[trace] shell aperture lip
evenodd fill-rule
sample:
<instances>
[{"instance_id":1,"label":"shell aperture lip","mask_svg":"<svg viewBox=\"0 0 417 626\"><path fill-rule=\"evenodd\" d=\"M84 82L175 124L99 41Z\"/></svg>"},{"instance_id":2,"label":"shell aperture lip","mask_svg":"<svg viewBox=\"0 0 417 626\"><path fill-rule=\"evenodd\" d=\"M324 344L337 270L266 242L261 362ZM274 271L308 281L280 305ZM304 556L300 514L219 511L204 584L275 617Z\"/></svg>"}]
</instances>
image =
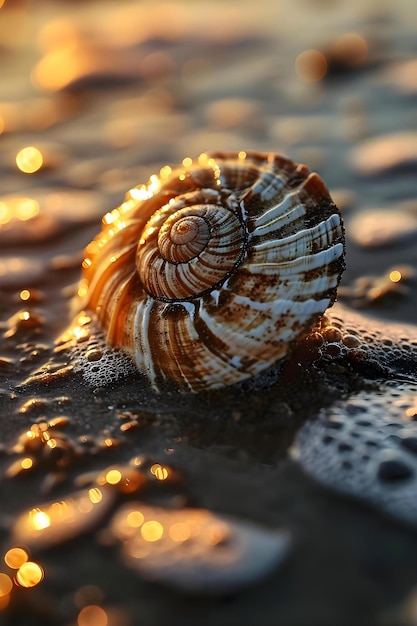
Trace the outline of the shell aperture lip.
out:
<instances>
[{"instance_id":1,"label":"shell aperture lip","mask_svg":"<svg viewBox=\"0 0 417 626\"><path fill-rule=\"evenodd\" d=\"M278 153L247 152L235 153L220 152L202 155L185 167L171 168L169 176L152 176L149 184L132 190L119 208L104 218L102 231L87 248L83 283L87 285L87 309L95 312L109 343L132 356L140 370L146 372L154 387L159 388L167 380L184 389L197 392L237 383L266 371L289 352L296 341L304 337L336 298L336 291L344 266L344 232L341 217L320 177Z\"/></svg>"}]
</instances>

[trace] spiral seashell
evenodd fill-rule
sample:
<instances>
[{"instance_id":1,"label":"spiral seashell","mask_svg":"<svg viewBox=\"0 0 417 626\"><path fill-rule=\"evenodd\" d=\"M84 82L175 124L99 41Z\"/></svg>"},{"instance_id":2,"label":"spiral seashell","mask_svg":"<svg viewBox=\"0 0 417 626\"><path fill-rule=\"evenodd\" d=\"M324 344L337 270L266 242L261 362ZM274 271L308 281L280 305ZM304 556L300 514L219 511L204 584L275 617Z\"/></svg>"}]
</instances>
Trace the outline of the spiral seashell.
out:
<instances>
[{"instance_id":1,"label":"spiral seashell","mask_svg":"<svg viewBox=\"0 0 417 626\"><path fill-rule=\"evenodd\" d=\"M165 167L146 184L130 190L121 206L105 215L101 232L86 248L81 289L86 295L86 308L95 312L109 343L132 356L140 370L144 371L157 389L164 380L172 381L178 386L195 392L230 385L260 374L285 356L295 342L305 336L335 299L337 286L344 267L344 233L341 217L324 184L318 175L278 154L251 152L201 154L197 160L185 159L179 168Z\"/></svg>"}]
</instances>

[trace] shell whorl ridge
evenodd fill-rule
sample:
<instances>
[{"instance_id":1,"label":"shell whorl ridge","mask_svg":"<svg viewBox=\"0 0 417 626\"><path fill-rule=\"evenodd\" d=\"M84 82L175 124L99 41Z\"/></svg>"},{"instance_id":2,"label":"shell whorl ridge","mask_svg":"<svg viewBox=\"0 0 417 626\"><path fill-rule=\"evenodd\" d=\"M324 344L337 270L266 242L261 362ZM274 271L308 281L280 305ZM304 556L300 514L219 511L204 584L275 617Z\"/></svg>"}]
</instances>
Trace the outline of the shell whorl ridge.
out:
<instances>
[{"instance_id":1,"label":"shell whorl ridge","mask_svg":"<svg viewBox=\"0 0 417 626\"><path fill-rule=\"evenodd\" d=\"M197 160L186 159L178 168L165 167L146 184L130 190L121 206L104 216L102 232L87 246L83 267L82 291L86 294L86 308L95 312L110 344L118 347L133 357L139 369L145 372L156 389L165 379L193 392L230 385L260 374L286 355L295 341L305 336L335 299L337 286L344 267L344 232L341 218L320 176L278 154L251 152L202 154Z\"/></svg>"}]
</instances>

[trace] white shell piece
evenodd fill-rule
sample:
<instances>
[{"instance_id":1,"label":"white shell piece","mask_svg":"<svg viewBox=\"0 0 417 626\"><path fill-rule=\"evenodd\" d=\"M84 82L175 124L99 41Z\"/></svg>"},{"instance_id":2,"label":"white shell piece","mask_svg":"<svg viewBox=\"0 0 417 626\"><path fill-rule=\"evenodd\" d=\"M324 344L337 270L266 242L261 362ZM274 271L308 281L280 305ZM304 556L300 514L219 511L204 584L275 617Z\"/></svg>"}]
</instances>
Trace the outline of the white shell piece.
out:
<instances>
[{"instance_id":1,"label":"white shell piece","mask_svg":"<svg viewBox=\"0 0 417 626\"><path fill-rule=\"evenodd\" d=\"M226 594L256 582L280 564L288 553L291 544L289 532L277 529L269 529L247 522L216 514L204 509L192 509L172 510L137 502L122 506L112 519L111 528L114 536L123 543L123 557L126 563L150 581L159 582L184 591L202 594Z\"/></svg>"}]
</instances>

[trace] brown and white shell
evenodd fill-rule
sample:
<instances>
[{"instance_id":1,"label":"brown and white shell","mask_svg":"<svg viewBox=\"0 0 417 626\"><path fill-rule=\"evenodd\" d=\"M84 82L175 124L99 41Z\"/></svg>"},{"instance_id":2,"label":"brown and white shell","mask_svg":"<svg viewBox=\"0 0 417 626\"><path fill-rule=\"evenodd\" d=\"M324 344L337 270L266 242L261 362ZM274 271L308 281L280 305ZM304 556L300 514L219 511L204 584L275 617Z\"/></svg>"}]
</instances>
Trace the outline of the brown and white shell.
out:
<instances>
[{"instance_id":1,"label":"brown and white shell","mask_svg":"<svg viewBox=\"0 0 417 626\"><path fill-rule=\"evenodd\" d=\"M177 386L196 392L237 383L265 371L287 354L294 342L304 337L335 299L337 286L344 267L344 233L341 217L320 177L279 154L252 152L200 154L197 160L185 159L182 166L174 168L166 166L146 184L131 189L121 206L104 216L102 231L86 248L81 289L86 295L86 309L95 312L109 343L130 354L157 389L164 380L173 381Z\"/></svg>"}]
</instances>

